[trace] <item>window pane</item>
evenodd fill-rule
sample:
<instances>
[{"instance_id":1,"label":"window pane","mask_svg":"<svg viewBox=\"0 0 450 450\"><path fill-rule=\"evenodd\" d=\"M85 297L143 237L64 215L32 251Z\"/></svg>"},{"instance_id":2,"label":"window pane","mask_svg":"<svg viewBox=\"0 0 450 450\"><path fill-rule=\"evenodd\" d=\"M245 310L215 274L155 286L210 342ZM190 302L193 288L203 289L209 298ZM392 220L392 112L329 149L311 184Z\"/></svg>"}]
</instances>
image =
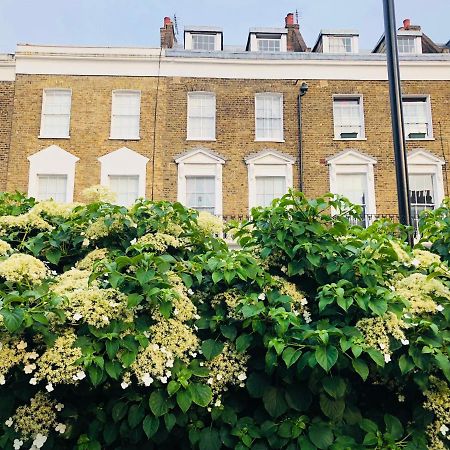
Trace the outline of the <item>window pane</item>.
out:
<instances>
[{"instance_id":1,"label":"window pane","mask_svg":"<svg viewBox=\"0 0 450 450\"><path fill-rule=\"evenodd\" d=\"M43 105L40 136L51 137L69 137L71 105L71 90L44 90L43 97Z\"/></svg>"},{"instance_id":2,"label":"window pane","mask_svg":"<svg viewBox=\"0 0 450 450\"><path fill-rule=\"evenodd\" d=\"M333 110L334 120L335 138L358 138L362 137L363 120L361 107L360 98L346 98L333 98Z\"/></svg>"},{"instance_id":3,"label":"window pane","mask_svg":"<svg viewBox=\"0 0 450 450\"><path fill-rule=\"evenodd\" d=\"M197 210L210 212L211 214L215 214L215 177L195 176L186 177L186 206Z\"/></svg>"},{"instance_id":4,"label":"window pane","mask_svg":"<svg viewBox=\"0 0 450 450\"><path fill-rule=\"evenodd\" d=\"M267 176L262 177L256 177L256 206L270 206L272 202L275 198L281 198L286 192L286 181L285 177Z\"/></svg>"},{"instance_id":5,"label":"window pane","mask_svg":"<svg viewBox=\"0 0 450 450\"><path fill-rule=\"evenodd\" d=\"M138 139L140 131L140 92L120 91L114 91L112 101L111 133L111 137L117 139Z\"/></svg>"},{"instance_id":6,"label":"window pane","mask_svg":"<svg viewBox=\"0 0 450 450\"><path fill-rule=\"evenodd\" d=\"M367 174L337 174L336 179L336 192L333 193L337 194L342 195L349 199L353 204L359 205L365 207L367 199Z\"/></svg>"},{"instance_id":7,"label":"window pane","mask_svg":"<svg viewBox=\"0 0 450 450\"><path fill-rule=\"evenodd\" d=\"M424 138L429 137L430 133L429 132L428 103L426 97L420 98L416 98L403 98L403 109L404 115L405 135L409 138Z\"/></svg>"},{"instance_id":8,"label":"window pane","mask_svg":"<svg viewBox=\"0 0 450 450\"><path fill-rule=\"evenodd\" d=\"M256 95L255 100L256 126L256 139L278 140L283 140L282 111L282 95L266 94L268 95Z\"/></svg>"},{"instance_id":9,"label":"window pane","mask_svg":"<svg viewBox=\"0 0 450 450\"><path fill-rule=\"evenodd\" d=\"M67 175L39 174L38 177L38 191L37 200L47 200L52 199L57 202L66 202L67 196Z\"/></svg>"},{"instance_id":10,"label":"window pane","mask_svg":"<svg viewBox=\"0 0 450 450\"><path fill-rule=\"evenodd\" d=\"M280 39L257 39L258 47L258 51L269 52L280 52L281 50L281 43Z\"/></svg>"},{"instance_id":11,"label":"window pane","mask_svg":"<svg viewBox=\"0 0 450 450\"><path fill-rule=\"evenodd\" d=\"M330 36L329 39L329 52L332 53L348 53L352 52L352 39L351 37L339 36Z\"/></svg>"},{"instance_id":12,"label":"window pane","mask_svg":"<svg viewBox=\"0 0 450 450\"><path fill-rule=\"evenodd\" d=\"M139 175L109 175L109 184L112 191L116 193L117 199L117 204L125 206L130 206L136 201L139 196Z\"/></svg>"},{"instance_id":13,"label":"window pane","mask_svg":"<svg viewBox=\"0 0 450 450\"><path fill-rule=\"evenodd\" d=\"M435 209L435 179L433 174L409 174L409 181L410 197L412 217L415 228L417 228L420 213L424 210Z\"/></svg>"},{"instance_id":14,"label":"window pane","mask_svg":"<svg viewBox=\"0 0 450 450\"><path fill-rule=\"evenodd\" d=\"M188 93L188 139L197 139L201 140L210 139L215 139L215 117L216 113L215 96L214 94L206 93Z\"/></svg>"},{"instance_id":15,"label":"window pane","mask_svg":"<svg viewBox=\"0 0 450 450\"><path fill-rule=\"evenodd\" d=\"M400 36L399 38L398 36L398 49L399 53L407 53L411 54L412 53L416 53L415 44L415 37L404 36Z\"/></svg>"},{"instance_id":16,"label":"window pane","mask_svg":"<svg viewBox=\"0 0 450 450\"><path fill-rule=\"evenodd\" d=\"M215 41L216 37L215 35L197 34L193 34L192 37L192 49L197 50L214 51L215 49Z\"/></svg>"}]
</instances>

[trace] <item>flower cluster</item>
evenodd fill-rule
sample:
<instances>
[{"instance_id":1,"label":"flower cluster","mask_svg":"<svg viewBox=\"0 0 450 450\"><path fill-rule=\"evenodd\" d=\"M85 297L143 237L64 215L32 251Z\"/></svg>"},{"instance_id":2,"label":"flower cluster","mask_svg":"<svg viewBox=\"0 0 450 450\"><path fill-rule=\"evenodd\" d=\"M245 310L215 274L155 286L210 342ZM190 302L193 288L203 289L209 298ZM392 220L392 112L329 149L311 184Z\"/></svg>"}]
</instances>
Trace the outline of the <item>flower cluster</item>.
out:
<instances>
[{"instance_id":1,"label":"flower cluster","mask_svg":"<svg viewBox=\"0 0 450 450\"><path fill-rule=\"evenodd\" d=\"M198 216L197 222L199 227L205 234L220 235L223 231L223 220L207 212L201 211Z\"/></svg>"},{"instance_id":2,"label":"flower cluster","mask_svg":"<svg viewBox=\"0 0 450 450\"><path fill-rule=\"evenodd\" d=\"M30 400L29 405L25 405L18 407L14 415L11 419L15 431L19 433L21 438L25 440L33 439L33 445L37 448L41 448L47 439L43 438L48 435L49 431L57 425L57 416L55 410L56 402L50 400L45 393L39 392Z\"/></svg>"},{"instance_id":3,"label":"flower cluster","mask_svg":"<svg viewBox=\"0 0 450 450\"><path fill-rule=\"evenodd\" d=\"M193 293L192 291L188 291L185 286L182 280L179 276L174 273L169 273L169 280L172 284L172 289L170 289L170 294L172 301L173 309L173 313L176 319L182 322L186 322L190 320L197 319L200 317L197 314L197 308L191 300L188 295Z\"/></svg>"},{"instance_id":4,"label":"flower cluster","mask_svg":"<svg viewBox=\"0 0 450 450\"><path fill-rule=\"evenodd\" d=\"M81 349L75 346L75 342L77 337L73 331L67 331L65 334L57 338L53 346L47 349L43 355L36 361L37 369L30 381L30 384L36 384L37 382L45 379L47 382L47 391L53 390L53 384L75 384L79 381L77 375L81 368L76 363L82 356Z\"/></svg>"},{"instance_id":5,"label":"flower cluster","mask_svg":"<svg viewBox=\"0 0 450 450\"><path fill-rule=\"evenodd\" d=\"M308 303L302 292L297 289L296 285L282 278L277 276L273 276L274 281L276 286L281 294L288 296L292 299L291 304L291 311L297 316L302 315L306 323L311 323L311 316L306 306Z\"/></svg>"},{"instance_id":6,"label":"flower cluster","mask_svg":"<svg viewBox=\"0 0 450 450\"><path fill-rule=\"evenodd\" d=\"M78 290L85 290L89 288L89 278L92 273L88 270L82 270L74 268L63 273L55 278L55 284L51 285L50 290L59 295L65 295L68 293ZM95 286L95 281L92 285Z\"/></svg>"},{"instance_id":7,"label":"flower cluster","mask_svg":"<svg viewBox=\"0 0 450 450\"><path fill-rule=\"evenodd\" d=\"M419 268L424 269L428 269L432 266L437 266L443 263L438 255L425 250L418 249L414 249L413 252L414 259L412 261L412 265Z\"/></svg>"},{"instance_id":8,"label":"flower cluster","mask_svg":"<svg viewBox=\"0 0 450 450\"><path fill-rule=\"evenodd\" d=\"M409 342L406 337L403 330L407 328L407 324L397 317L398 316L390 311L381 317L365 318L360 320L356 323L356 327L360 330L364 337L365 343L368 347L377 349L383 353L386 362L390 362L391 356L390 339L393 338L401 342L402 344L407 345Z\"/></svg>"},{"instance_id":9,"label":"flower cluster","mask_svg":"<svg viewBox=\"0 0 450 450\"><path fill-rule=\"evenodd\" d=\"M416 315L421 315L425 313L436 313L442 306L435 302L437 298L450 300L450 290L439 280L435 278L429 279L425 274L415 273L398 281L394 284L395 292L408 302L408 309L411 314Z\"/></svg>"},{"instance_id":10,"label":"flower cluster","mask_svg":"<svg viewBox=\"0 0 450 450\"><path fill-rule=\"evenodd\" d=\"M86 229L84 234L85 236L85 243L86 241L88 246L90 240L95 241L121 231L124 227L124 224L122 220L123 216L117 214L108 217L102 217L91 223Z\"/></svg>"},{"instance_id":11,"label":"flower cluster","mask_svg":"<svg viewBox=\"0 0 450 450\"><path fill-rule=\"evenodd\" d=\"M6 242L0 239L0 256L2 256L6 255L12 251L12 247Z\"/></svg>"},{"instance_id":12,"label":"flower cluster","mask_svg":"<svg viewBox=\"0 0 450 450\"><path fill-rule=\"evenodd\" d=\"M27 359L27 354L25 350L28 344L24 341L10 340L2 338L0 344L0 385L4 385L6 381L6 376L11 368L23 362Z\"/></svg>"},{"instance_id":13,"label":"flower cluster","mask_svg":"<svg viewBox=\"0 0 450 450\"><path fill-rule=\"evenodd\" d=\"M82 196L84 200L88 203L94 203L98 202L113 203L116 201L116 194L112 190L105 186L101 185L93 185L93 186L86 188L82 191Z\"/></svg>"},{"instance_id":14,"label":"flower cluster","mask_svg":"<svg viewBox=\"0 0 450 450\"><path fill-rule=\"evenodd\" d=\"M238 308L242 303L244 299L241 292L237 289L230 289L230 290L217 294L212 298L211 302L211 306L216 307L224 303L227 309L227 313L228 317L238 320L242 318L242 316Z\"/></svg>"},{"instance_id":15,"label":"flower cluster","mask_svg":"<svg viewBox=\"0 0 450 450\"><path fill-rule=\"evenodd\" d=\"M127 296L119 291L111 288L105 289L100 289L94 286L87 289L80 289L65 293L67 299L67 303L64 307L66 313L69 319L75 322L82 320L91 325L99 328L108 325L112 319L121 319L125 321L130 321L132 317L132 312L127 307Z\"/></svg>"},{"instance_id":16,"label":"flower cluster","mask_svg":"<svg viewBox=\"0 0 450 450\"><path fill-rule=\"evenodd\" d=\"M213 393L213 402L214 406L221 406L221 394L228 390L229 386L236 385L234 386L244 387L247 376L247 363L249 358L247 354L243 353L238 353L234 347L230 344L226 343L221 353L204 365L210 370L208 381L207 382L210 386Z\"/></svg>"},{"instance_id":17,"label":"flower cluster","mask_svg":"<svg viewBox=\"0 0 450 450\"><path fill-rule=\"evenodd\" d=\"M90 252L82 259L76 263L76 268L82 270L88 270L92 271L95 263L102 260L106 259L109 251L105 248L99 248L101 249L96 249Z\"/></svg>"},{"instance_id":18,"label":"flower cluster","mask_svg":"<svg viewBox=\"0 0 450 450\"><path fill-rule=\"evenodd\" d=\"M60 203L53 200L47 200L45 201L41 201L31 208L30 212L39 215L43 213L51 217L58 217L67 218L71 215L74 208L80 204L72 203Z\"/></svg>"},{"instance_id":19,"label":"flower cluster","mask_svg":"<svg viewBox=\"0 0 450 450\"><path fill-rule=\"evenodd\" d=\"M11 282L20 283L37 284L47 278L49 274L48 270L43 262L30 255L18 253L12 255L7 259L0 262L0 277L2 277L6 280Z\"/></svg>"},{"instance_id":20,"label":"flower cluster","mask_svg":"<svg viewBox=\"0 0 450 450\"><path fill-rule=\"evenodd\" d=\"M428 448L432 450L436 450L447 449L450 444L450 388L445 382L433 376L430 377L431 387L423 393L427 399L424 404L424 408L434 413L435 417L434 421L427 429L427 433L431 444Z\"/></svg>"},{"instance_id":21,"label":"flower cluster","mask_svg":"<svg viewBox=\"0 0 450 450\"><path fill-rule=\"evenodd\" d=\"M46 231L50 231L54 228L38 214L32 211L16 216L10 215L0 216L0 235L4 235L13 230L18 230L25 231L33 229L33 230Z\"/></svg>"},{"instance_id":22,"label":"flower cluster","mask_svg":"<svg viewBox=\"0 0 450 450\"><path fill-rule=\"evenodd\" d=\"M147 248L153 250L158 253L162 253L166 252L169 247L178 248L182 245L182 241L178 238L170 234L158 232L154 233L148 233L144 235L137 240L136 244Z\"/></svg>"}]
</instances>

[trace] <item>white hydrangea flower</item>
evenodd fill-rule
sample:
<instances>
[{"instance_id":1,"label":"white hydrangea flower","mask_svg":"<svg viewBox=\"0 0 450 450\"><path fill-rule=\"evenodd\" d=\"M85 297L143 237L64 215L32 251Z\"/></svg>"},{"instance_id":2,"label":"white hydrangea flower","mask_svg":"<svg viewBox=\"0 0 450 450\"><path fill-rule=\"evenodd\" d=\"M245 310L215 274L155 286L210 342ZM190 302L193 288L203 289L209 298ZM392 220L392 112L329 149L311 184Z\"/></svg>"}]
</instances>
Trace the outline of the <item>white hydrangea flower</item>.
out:
<instances>
[{"instance_id":1,"label":"white hydrangea flower","mask_svg":"<svg viewBox=\"0 0 450 450\"><path fill-rule=\"evenodd\" d=\"M130 245L135 245L137 241L137 239L135 238L130 241Z\"/></svg>"},{"instance_id":2,"label":"white hydrangea flower","mask_svg":"<svg viewBox=\"0 0 450 450\"><path fill-rule=\"evenodd\" d=\"M159 377L159 380L162 382L160 383L166 384L167 382L167 377L165 376L161 376L163 377Z\"/></svg>"},{"instance_id":3,"label":"white hydrangea flower","mask_svg":"<svg viewBox=\"0 0 450 450\"><path fill-rule=\"evenodd\" d=\"M89 239L85 238L82 243L82 246L85 247L89 246L90 242Z\"/></svg>"},{"instance_id":4,"label":"white hydrangea flower","mask_svg":"<svg viewBox=\"0 0 450 450\"><path fill-rule=\"evenodd\" d=\"M30 379L29 384L33 385L37 385L37 379L33 377L33 378Z\"/></svg>"},{"instance_id":5,"label":"white hydrangea flower","mask_svg":"<svg viewBox=\"0 0 450 450\"><path fill-rule=\"evenodd\" d=\"M64 409L64 404L60 403L58 403L55 405L55 409L59 412L62 411L63 407Z\"/></svg>"},{"instance_id":6,"label":"white hydrangea flower","mask_svg":"<svg viewBox=\"0 0 450 450\"><path fill-rule=\"evenodd\" d=\"M220 374L217 374L216 378L218 379L216 380L220 380L224 377Z\"/></svg>"},{"instance_id":7,"label":"white hydrangea flower","mask_svg":"<svg viewBox=\"0 0 450 450\"><path fill-rule=\"evenodd\" d=\"M166 365L166 367L171 368L172 368L174 364L174 360L167 360Z\"/></svg>"},{"instance_id":8,"label":"white hydrangea flower","mask_svg":"<svg viewBox=\"0 0 450 450\"><path fill-rule=\"evenodd\" d=\"M129 385L129 384L123 381L121 384L121 388L124 389L126 389Z\"/></svg>"},{"instance_id":9,"label":"white hydrangea flower","mask_svg":"<svg viewBox=\"0 0 450 450\"><path fill-rule=\"evenodd\" d=\"M444 424L440 427L439 431L445 436L449 430L449 428Z\"/></svg>"},{"instance_id":10,"label":"white hydrangea flower","mask_svg":"<svg viewBox=\"0 0 450 450\"><path fill-rule=\"evenodd\" d=\"M15 450L19 450L22 446L23 445L23 441L18 439L15 439L13 443L13 446Z\"/></svg>"},{"instance_id":11,"label":"white hydrangea flower","mask_svg":"<svg viewBox=\"0 0 450 450\"><path fill-rule=\"evenodd\" d=\"M74 380L83 380L86 376L85 372L83 371L78 371L73 377Z\"/></svg>"},{"instance_id":12,"label":"white hydrangea flower","mask_svg":"<svg viewBox=\"0 0 450 450\"><path fill-rule=\"evenodd\" d=\"M56 427L55 426L55 431L59 432L60 434L64 434L66 430L66 425L62 423L58 423Z\"/></svg>"},{"instance_id":13,"label":"white hydrangea flower","mask_svg":"<svg viewBox=\"0 0 450 450\"><path fill-rule=\"evenodd\" d=\"M436 311L442 312L444 309L445 308L441 305L437 305L436 309L438 310Z\"/></svg>"},{"instance_id":14,"label":"white hydrangea flower","mask_svg":"<svg viewBox=\"0 0 450 450\"><path fill-rule=\"evenodd\" d=\"M83 316L81 315L83 314L77 313L76 312L73 316L73 320L76 321L77 321L81 320Z\"/></svg>"},{"instance_id":15,"label":"white hydrangea flower","mask_svg":"<svg viewBox=\"0 0 450 450\"><path fill-rule=\"evenodd\" d=\"M17 349L22 350L23 350L27 347L27 343L24 341L20 341L17 345Z\"/></svg>"},{"instance_id":16,"label":"white hydrangea flower","mask_svg":"<svg viewBox=\"0 0 450 450\"><path fill-rule=\"evenodd\" d=\"M6 382L5 376L2 374L0 374L0 385L4 385Z\"/></svg>"},{"instance_id":17,"label":"white hydrangea flower","mask_svg":"<svg viewBox=\"0 0 450 450\"><path fill-rule=\"evenodd\" d=\"M39 449L42 448L47 440L47 436L43 435L40 433L38 433L35 437L33 441L33 445L37 448Z\"/></svg>"},{"instance_id":18,"label":"white hydrangea flower","mask_svg":"<svg viewBox=\"0 0 450 450\"><path fill-rule=\"evenodd\" d=\"M46 386L46 390L49 392L52 392L54 389L53 385L50 381Z\"/></svg>"},{"instance_id":19,"label":"white hydrangea flower","mask_svg":"<svg viewBox=\"0 0 450 450\"><path fill-rule=\"evenodd\" d=\"M26 355L28 359L37 359L39 355L39 354L33 351L34 352L27 353L27 355Z\"/></svg>"},{"instance_id":20,"label":"white hydrangea flower","mask_svg":"<svg viewBox=\"0 0 450 450\"><path fill-rule=\"evenodd\" d=\"M243 381L246 380L247 376L245 373L242 373L238 375L238 379L239 381Z\"/></svg>"},{"instance_id":21,"label":"white hydrangea flower","mask_svg":"<svg viewBox=\"0 0 450 450\"><path fill-rule=\"evenodd\" d=\"M405 396L400 394L398 396L398 401L400 402L404 402L405 400Z\"/></svg>"},{"instance_id":22,"label":"white hydrangea flower","mask_svg":"<svg viewBox=\"0 0 450 450\"><path fill-rule=\"evenodd\" d=\"M385 363L389 363L391 360L391 355L387 353L383 355L385 356L384 357Z\"/></svg>"},{"instance_id":23,"label":"white hydrangea flower","mask_svg":"<svg viewBox=\"0 0 450 450\"><path fill-rule=\"evenodd\" d=\"M264 300L266 296L265 293L261 293L258 295L258 299L260 300Z\"/></svg>"},{"instance_id":24,"label":"white hydrangea flower","mask_svg":"<svg viewBox=\"0 0 450 450\"><path fill-rule=\"evenodd\" d=\"M145 384L144 385L148 387L149 386L153 383L154 380L153 379L150 375L149 373L145 373L143 376L141 381Z\"/></svg>"},{"instance_id":25,"label":"white hydrangea flower","mask_svg":"<svg viewBox=\"0 0 450 450\"><path fill-rule=\"evenodd\" d=\"M402 339L401 341L402 345L408 345L410 343L408 339Z\"/></svg>"},{"instance_id":26,"label":"white hydrangea flower","mask_svg":"<svg viewBox=\"0 0 450 450\"><path fill-rule=\"evenodd\" d=\"M411 265L415 267L416 268L420 266L420 262L419 260L415 258L415 260L414 258L411 262Z\"/></svg>"},{"instance_id":27,"label":"white hydrangea flower","mask_svg":"<svg viewBox=\"0 0 450 450\"><path fill-rule=\"evenodd\" d=\"M8 427L11 427L13 424L13 420L11 416L10 418L9 418L5 421L5 425Z\"/></svg>"}]
</instances>

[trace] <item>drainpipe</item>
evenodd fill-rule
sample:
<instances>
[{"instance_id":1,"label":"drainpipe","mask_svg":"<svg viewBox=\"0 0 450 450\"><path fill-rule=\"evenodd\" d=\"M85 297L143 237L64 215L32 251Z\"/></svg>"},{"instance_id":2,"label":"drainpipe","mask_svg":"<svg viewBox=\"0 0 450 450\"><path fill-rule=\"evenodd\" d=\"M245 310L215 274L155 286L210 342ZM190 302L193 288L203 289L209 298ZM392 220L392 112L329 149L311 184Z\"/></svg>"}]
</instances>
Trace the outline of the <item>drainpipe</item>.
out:
<instances>
[{"instance_id":1,"label":"drainpipe","mask_svg":"<svg viewBox=\"0 0 450 450\"><path fill-rule=\"evenodd\" d=\"M302 98L308 91L308 86L306 82L303 82L300 87L298 98L298 155L299 173L298 177L299 185L299 191L303 192L304 187L303 178L303 156L302 133Z\"/></svg>"}]
</instances>

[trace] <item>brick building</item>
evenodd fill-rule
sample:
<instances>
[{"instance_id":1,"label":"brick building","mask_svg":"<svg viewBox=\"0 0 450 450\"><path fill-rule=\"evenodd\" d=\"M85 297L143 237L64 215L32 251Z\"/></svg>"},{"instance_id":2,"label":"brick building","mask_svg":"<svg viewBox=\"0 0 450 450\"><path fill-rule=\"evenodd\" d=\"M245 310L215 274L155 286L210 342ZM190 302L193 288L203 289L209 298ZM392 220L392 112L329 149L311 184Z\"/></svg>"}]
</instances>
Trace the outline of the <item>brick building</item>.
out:
<instances>
[{"instance_id":1,"label":"brick building","mask_svg":"<svg viewBox=\"0 0 450 450\"><path fill-rule=\"evenodd\" d=\"M52 197L61 201L77 200L84 187L102 182L117 191L119 203L128 204L138 197L174 200L221 215L247 214L251 206L265 205L291 187L300 188L309 196L317 196L330 191L343 194L364 207L367 214L392 214L397 212L388 87L383 37L371 52L360 52L357 32L353 30L323 30L314 46L308 49L290 13L283 28L251 28L245 47L227 47L223 31L216 27L185 27L184 45L178 44L171 19L166 18L161 29L161 48L94 48L18 45L14 57L0 58L0 188L24 191L39 198ZM435 44L420 28L406 21L398 32L412 202L416 211L436 205L449 193L448 172L450 125L450 55L448 45ZM302 140L299 139L299 90L305 81L309 91L301 99Z\"/></svg>"}]
</instances>

